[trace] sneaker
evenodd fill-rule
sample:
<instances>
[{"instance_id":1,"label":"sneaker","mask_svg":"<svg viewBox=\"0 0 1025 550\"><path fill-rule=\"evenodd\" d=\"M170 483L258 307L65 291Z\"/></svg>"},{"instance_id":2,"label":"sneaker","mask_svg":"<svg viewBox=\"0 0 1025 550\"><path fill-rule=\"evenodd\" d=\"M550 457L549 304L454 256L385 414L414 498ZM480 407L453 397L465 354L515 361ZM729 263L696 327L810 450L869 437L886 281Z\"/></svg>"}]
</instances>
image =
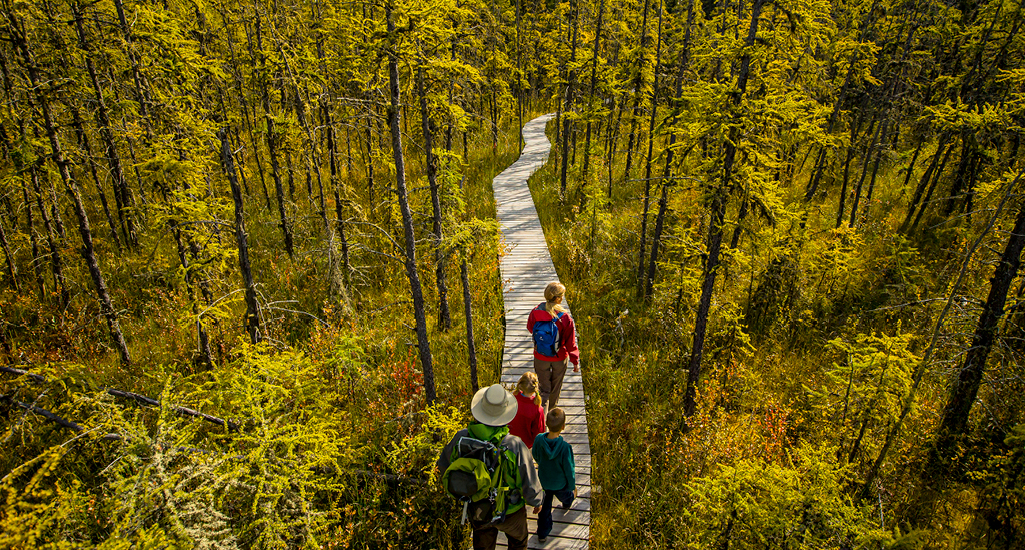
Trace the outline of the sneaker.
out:
<instances>
[{"instance_id":1,"label":"sneaker","mask_svg":"<svg viewBox=\"0 0 1025 550\"><path fill-rule=\"evenodd\" d=\"M543 544L546 542L547 538L548 537L538 537L538 542L542 544Z\"/></svg>"}]
</instances>

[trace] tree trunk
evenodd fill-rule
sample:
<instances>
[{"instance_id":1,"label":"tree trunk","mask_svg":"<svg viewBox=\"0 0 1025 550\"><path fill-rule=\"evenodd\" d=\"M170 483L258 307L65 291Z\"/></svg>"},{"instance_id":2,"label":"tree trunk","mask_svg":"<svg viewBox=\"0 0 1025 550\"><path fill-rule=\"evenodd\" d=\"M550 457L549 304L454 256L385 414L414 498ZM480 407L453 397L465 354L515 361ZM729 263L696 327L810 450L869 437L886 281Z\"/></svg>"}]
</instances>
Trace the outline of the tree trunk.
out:
<instances>
[{"instance_id":1,"label":"tree trunk","mask_svg":"<svg viewBox=\"0 0 1025 550\"><path fill-rule=\"evenodd\" d=\"M249 261L247 236L245 228L245 218L242 192L236 174L228 138L227 129L223 128L218 131L218 138L221 143L221 160L231 188L234 206L235 219L234 228L238 250L239 265L245 288L245 300L247 308L245 323L246 329L252 343L256 344L263 340L256 289Z\"/></svg>"},{"instance_id":2,"label":"tree trunk","mask_svg":"<svg viewBox=\"0 0 1025 550\"><path fill-rule=\"evenodd\" d=\"M24 31L8 12L12 40L24 60L30 83L35 91L37 103L42 112L44 125L52 155L51 160L56 164L66 191L72 201L78 222L79 231L83 242L82 256L86 263L97 293L101 311L107 321L113 342L119 353L122 365L131 365L131 358L119 324L117 312L113 307L105 282L96 257L89 221L77 186L72 178L59 141L48 98L41 94L39 84L38 69L26 39Z\"/></svg>"},{"instance_id":3,"label":"tree trunk","mask_svg":"<svg viewBox=\"0 0 1025 550\"><path fill-rule=\"evenodd\" d=\"M208 368L212 368L213 364L212 360L212 356L209 344L209 336L203 326L198 305L193 287L193 278L191 267L182 240L181 232L178 226L177 222L171 222L170 226L174 236L179 260L185 275L185 281L189 298L192 303L193 314L196 318L197 338L197 352L199 356L199 361Z\"/></svg>"},{"instance_id":4,"label":"tree trunk","mask_svg":"<svg viewBox=\"0 0 1025 550\"><path fill-rule=\"evenodd\" d=\"M940 160L944 153L949 137L949 133L945 132L940 136L936 152L925 172L922 176L908 207L906 216L900 228L900 232L906 234L924 193ZM907 177L910 178L910 172Z\"/></svg>"},{"instance_id":5,"label":"tree trunk","mask_svg":"<svg viewBox=\"0 0 1025 550\"><path fill-rule=\"evenodd\" d=\"M849 221L849 226L853 228L857 219L857 214L862 188L868 172L868 168L876 148L880 141L880 136L882 133L882 140L886 140L885 129L888 124L888 120L884 120L876 129L876 133L871 142L867 144L864 156L862 172L857 185L855 188L851 208L851 213Z\"/></svg>"},{"instance_id":6,"label":"tree trunk","mask_svg":"<svg viewBox=\"0 0 1025 550\"><path fill-rule=\"evenodd\" d=\"M387 52L388 62L390 101L388 108L388 115L396 174L396 191L402 218L405 243L405 255L404 262L411 289L419 353L422 365L427 405L433 405L436 398L432 360L427 331L423 294L417 270L414 228L411 210L409 204L405 178L404 159L401 132L400 88L397 53L392 50ZM390 4L385 4L385 12L388 34L394 36L396 31Z\"/></svg>"},{"instance_id":7,"label":"tree trunk","mask_svg":"<svg viewBox=\"0 0 1025 550\"><path fill-rule=\"evenodd\" d=\"M280 222L279 226L283 234L285 249L291 259L294 259L293 237L291 228L286 216L284 191L280 175L280 169L277 154L277 138L274 132L274 121L268 112L266 117L267 129L266 138L275 187Z\"/></svg>"},{"instance_id":8,"label":"tree trunk","mask_svg":"<svg viewBox=\"0 0 1025 550\"><path fill-rule=\"evenodd\" d=\"M653 155L654 132L657 114L658 81L657 76L659 71L661 55L663 14L661 0L658 10L658 38L656 52L656 66L655 73L656 77L653 86L651 101L652 108L650 113L648 146L645 169L643 203L641 222L640 247L638 273L639 284L643 281L642 276L644 268L643 261L645 254L646 242L647 218L649 209ZM650 292L651 281L649 276L648 284L644 286L643 296L647 297ZM666 197L665 182L663 182L663 189L662 198ZM662 200L660 198L660 207L659 222L663 216L661 210ZM640 295L641 284L637 287ZM653 277L654 271L649 269Z\"/></svg>"},{"instance_id":9,"label":"tree trunk","mask_svg":"<svg viewBox=\"0 0 1025 550\"><path fill-rule=\"evenodd\" d=\"M597 67L601 33L605 4L605 0L600 0L598 13L596 21L595 39L592 48L592 67L588 99L588 113L585 134L585 143L581 182L586 183L588 174L590 156L591 152L592 115L591 110L594 106L594 99L597 76Z\"/></svg>"},{"instance_id":10,"label":"tree trunk","mask_svg":"<svg viewBox=\"0 0 1025 550\"><path fill-rule=\"evenodd\" d=\"M37 235L34 225L32 214L32 205L29 196L26 182L24 176L21 181L21 185L24 205L26 213L26 223L29 234L32 253L32 264L36 279L36 284L41 301L45 295L45 289L43 273L43 269L41 263Z\"/></svg>"},{"instance_id":11,"label":"tree trunk","mask_svg":"<svg viewBox=\"0 0 1025 550\"><path fill-rule=\"evenodd\" d=\"M128 210L134 202L132 192L127 183L120 157L117 150L111 124L96 71L92 61L92 48L86 38L81 11L77 1L73 6L80 48L82 49L96 104L96 115L101 139L106 149L107 162L111 172L112 184L118 204L118 213L128 246L134 249L138 247L138 239L133 212ZM138 82L138 68L132 56L132 63L137 85L138 97L142 111L146 117L145 103L141 96L141 87ZM123 11L119 0L115 4L123 18Z\"/></svg>"},{"instance_id":12,"label":"tree trunk","mask_svg":"<svg viewBox=\"0 0 1025 550\"><path fill-rule=\"evenodd\" d=\"M867 220L871 206L871 203L874 191L875 184L882 157L881 151L876 152L868 190L866 196L865 206L862 215L865 220ZM884 128L880 142L880 144L885 143L887 139L889 128L889 121L887 120L884 124Z\"/></svg>"},{"instance_id":13,"label":"tree trunk","mask_svg":"<svg viewBox=\"0 0 1025 550\"><path fill-rule=\"evenodd\" d=\"M430 188L433 212L432 238L434 246L434 254L436 270L436 280L439 303L438 322L439 330L446 331L451 328L451 317L448 299L448 291L446 277L446 271L447 259L442 248L442 208L439 187L437 180L437 161L434 154L433 131L430 119L425 91L422 67L425 61L421 57L416 72L416 83L420 109L426 159L426 170Z\"/></svg>"},{"instance_id":14,"label":"tree trunk","mask_svg":"<svg viewBox=\"0 0 1025 550\"><path fill-rule=\"evenodd\" d=\"M30 176L33 186L37 207L39 208L46 232L47 245L50 252L51 266L55 282L54 289L59 292L59 303L62 308L68 307L70 299L70 293L68 289L63 271L63 261L57 241L57 236L54 230L45 206L43 202L39 181L39 169L33 165L30 169Z\"/></svg>"},{"instance_id":15,"label":"tree trunk","mask_svg":"<svg viewBox=\"0 0 1025 550\"><path fill-rule=\"evenodd\" d=\"M844 172L841 190L839 194L837 216L835 227L840 227L846 211L845 206L850 173L850 166L853 159L856 139L861 120L860 115L856 122L851 125L851 136L844 165Z\"/></svg>"},{"instance_id":16,"label":"tree trunk","mask_svg":"<svg viewBox=\"0 0 1025 550\"><path fill-rule=\"evenodd\" d=\"M653 285L657 263L657 255L662 231L658 220L663 220L668 199L666 185L668 185L674 160L676 133L671 131L666 149L666 158L662 178L664 201L660 199L660 203L658 218L656 222L656 231L653 237L652 250L647 279L644 278L644 266L646 230L650 189L648 187L650 176L646 178L646 187L642 221L638 273L638 295L646 300L650 296ZM682 84L684 75L689 66L689 60L690 30L694 20L694 0L690 0L688 8L687 25L685 32L683 47L680 56L679 68L674 87L674 98L679 101L682 95ZM676 123L677 117L675 113L667 126L671 128Z\"/></svg>"},{"instance_id":17,"label":"tree trunk","mask_svg":"<svg viewBox=\"0 0 1025 550\"><path fill-rule=\"evenodd\" d=\"M0 245L4 250L7 266L8 273L10 278L10 284L15 292L20 292L20 287L12 255L4 226L3 220L0 218Z\"/></svg>"},{"instance_id":18,"label":"tree trunk","mask_svg":"<svg viewBox=\"0 0 1025 550\"><path fill-rule=\"evenodd\" d=\"M321 104L326 134L328 147L330 178L335 200L336 228L341 243L342 263L342 282L346 289L349 287L349 277L351 270L349 255L349 246L345 229L344 205L340 191L341 185L339 179L336 161L337 153L337 142L330 105L325 101Z\"/></svg>"},{"instance_id":19,"label":"tree trunk","mask_svg":"<svg viewBox=\"0 0 1025 550\"><path fill-rule=\"evenodd\" d=\"M942 160L932 176L932 181L929 186L915 218L908 230L909 234L915 231L929 204L934 191L943 173L955 144L952 143L945 153Z\"/></svg>"},{"instance_id":20,"label":"tree trunk","mask_svg":"<svg viewBox=\"0 0 1025 550\"><path fill-rule=\"evenodd\" d=\"M999 323L1003 315L1009 289L1019 270L1022 250L1025 246L1025 205L1019 209L1014 227L1010 234L1004 251L990 281L991 288L976 327L971 347L966 352L964 361L950 392L950 397L944 411L938 432L936 449L939 457L949 456L955 442L967 432L970 413L980 388L989 352L995 341Z\"/></svg>"},{"instance_id":21,"label":"tree trunk","mask_svg":"<svg viewBox=\"0 0 1025 550\"><path fill-rule=\"evenodd\" d=\"M628 138L626 163L624 171L624 179L629 179L632 162L633 149L635 145L636 131L638 122L640 118L643 101L643 91L644 80L643 75L646 58L645 53L648 44L647 27L647 21L650 4L650 0L645 0L643 12L640 44L637 76L634 82L634 104L632 114L630 121L630 130Z\"/></svg>"},{"instance_id":22,"label":"tree trunk","mask_svg":"<svg viewBox=\"0 0 1025 550\"><path fill-rule=\"evenodd\" d=\"M576 77L574 70L571 66L568 70L565 101L563 113L562 149L560 179L560 200L565 202L569 156L570 130L571 122L565 119L572 107L573 94ZM570 65L575 63L579 32L579 13L578 2L574 0L572 4L573 18L573 30L571 50Z\"/></svg>"},{"instance_id":23,"label":"tree trunk","mask_svg":"<svg viewBox=\"0 0 1025 550\"><path fill-rule=\"evenodd\" d=\"M717 271L722 240L728 189L730 185L740 131L738 127L733 126L730 131L730 136L724 143L723 173L721 186L713 191L708 234L708 254L704 271L704 279L695 324L691 357L688 366L689 370L684 404L685 414L688 418L694 414L696 406L695 398L700 374L702 354L708 317ZM739 106L746 89L749 76L751 52L756 37L763 0L754 0L752 7L751 21L738 76L736 91L731 94L734 108Z\"/></svg>"},{"instance_id":24,"label":"tree trunk","mask_svg":"<svg viewBox=\"0 0 1025 550\"><path fill-rule=\"evenodd\" d=\"M464 251L460 269L466 321L466 330L468 349L468 358L470 369L471 388L475 394L478 389L477 362L473 325L472 306L472 297L470 288L468 267Z\"/></svg>"},{"instance_id":25,"label":"tree trunk","mask_svg":"<svg viewBox=\"0 0 1025 550\"><path fill-rule=\"evenodd\" d=\"M123 251L116 225L111 215L107 199L97 173L88 136L84 130L82 122L77 108L72 108L73 124L86 157L86 162L88 165L97 190L108 225L111 231L111 237L119 253Z\"/></svg>"}]
</instances>

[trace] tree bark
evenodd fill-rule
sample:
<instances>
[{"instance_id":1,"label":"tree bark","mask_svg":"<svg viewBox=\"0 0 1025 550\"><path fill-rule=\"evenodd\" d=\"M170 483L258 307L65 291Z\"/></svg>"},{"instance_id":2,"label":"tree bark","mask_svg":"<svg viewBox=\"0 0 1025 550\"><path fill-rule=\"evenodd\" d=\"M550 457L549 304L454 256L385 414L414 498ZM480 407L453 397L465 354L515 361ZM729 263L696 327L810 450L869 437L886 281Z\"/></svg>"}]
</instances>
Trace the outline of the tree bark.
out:
<instances>
[{"instance_id":1,"label":"tree bark","mask_svg":"<svg viewBox=\"0 0 1025 550\"><path fill-rule=\"evenodd\" d=\"M660 0L658 11L658 36L656 52L656 66L651 101L652 106L649 123L649 136L645 170L643 202L641 221L640 250L639 255L638 276L639 282L638 289L640 293L644 270L643 260L645 255L647 222L650 198L653 155L653 135L655 127L657 112L658 81L657 76L659 71L661 56L663 12ZM647 297L650 293L651 282L650 278L644 286L643 296ZM663 185L662 199L660 199L660 208L659 223L662 219L661 205L666 196L665 185ZM649 270L653 277L654 270ZM656 245L653 242L653 250Z\"/></svg>"},{"instance_id":2,"label":"tree bark","mask_svg":"<svg viewBox=\"0 0 1025 550\"><path fill-rule=\"evenodd\" d=\"M949 133L945 132L940 137L935 154L925 172L922 176L907 209L907 214L900 228L901 233L907 233L920 201L926 189L932 178L932 176L938 165L946 147L949 137ZM906 177L910 178L910 174Z\"/></svg>"},{"instance_id":3,"label":"tree bark","mask_svg":"<svg viewBox=\"0 0 1025 550\"><path fill-rule=\"evenodd\" d=\"M664 186L668 186L675 155L676 132L671 131L666 149L666 158L662 176L663 193L664 201L660 199L659 212L653 237L651 259L646 280L643 275L646 240L646 230L650 189L646 190L642 218L638 272L638 284L637 291L639 296L645 299L649 297L653 287L659 245L661 238L662 230L659 221L664 219L668 198L668 189ZM682 95L682 84L684 75L689 66L689 48L691 34L690 30L694 20L694 0L690 0L683 46L680 56L679 68L674 87L674 98L679 101ZM676 122L678 116L674 113L667 126L672 127Z\"/></svg>"},{"instance_id":4,"label":"tree bark","mask_svg":"<svg viewBox=\"0 0 1025 550\"><path fill-rule=\"evenodd\" d=\"M389 49L388 56L390 103L387 110L396 172L396 191L402 218L405 247L405 255L404 262L411 289L419 354L422 365L427 406L433 405L436 398L432 359L428 337L422 289L417 270L414 229L405 178L404 157L401 135L401 104L397 54L393 49ZM396 32L390 3L385 3L385 14L388 34L394 38Z\"/></svg>"}]
</instances>

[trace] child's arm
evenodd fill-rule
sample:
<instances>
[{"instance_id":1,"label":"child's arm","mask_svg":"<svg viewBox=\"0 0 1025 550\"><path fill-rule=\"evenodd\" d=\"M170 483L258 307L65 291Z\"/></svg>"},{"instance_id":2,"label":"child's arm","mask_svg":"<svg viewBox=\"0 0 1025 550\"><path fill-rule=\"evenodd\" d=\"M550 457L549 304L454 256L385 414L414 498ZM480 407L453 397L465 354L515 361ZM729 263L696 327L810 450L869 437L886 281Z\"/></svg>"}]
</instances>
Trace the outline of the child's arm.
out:
<instances>
[{"instance_id":1,"label":"child's arm","mask_svg":"<svg viewBox=\"0 0 1025 550\"><path fill-rule=\"evenodd\" d=\"M575 463L572 448L567 442L568 450L566 454L566 464L564 464L564 471L567 475L567 483L566 490L573 490L575 496L576 492L575 469Z\"/></svg>"},{"instance_id":2,"label":"child's arm","mask_svg":"<svg viewBox=\"0 0 1025 550\"><path fill-rule=\"evenodd\" d=\"M544 410L541 406L538 406L538 413L537 417L534 421L532 428L533 434L536 437L537 434L543 433L546 431Z\"/></svg>"}]
</instances>

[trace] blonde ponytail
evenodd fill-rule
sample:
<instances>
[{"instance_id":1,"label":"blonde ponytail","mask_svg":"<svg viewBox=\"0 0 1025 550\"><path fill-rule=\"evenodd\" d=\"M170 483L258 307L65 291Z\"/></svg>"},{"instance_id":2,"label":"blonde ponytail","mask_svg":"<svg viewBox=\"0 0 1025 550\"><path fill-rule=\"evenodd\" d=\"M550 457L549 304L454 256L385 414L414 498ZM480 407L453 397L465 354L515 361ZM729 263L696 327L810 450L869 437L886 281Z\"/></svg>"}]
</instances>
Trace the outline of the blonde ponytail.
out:
<instances>
[{"instance_id":1,"label":"blonde ponytail","mask_svg":"<svg viewBox=\"0 0 1025 550\"><path fill-rule=\"evenodd\" d=\"M537 390L539 383L536 373L527 371L521 376L517 384L517 389L525 396L530 393L534 393L534 403L536 406L540 406L542 402Z\"/></svg>"},{"instance_id":2,"label":"blonde ponytail","mask_svg":"<svg viewBox=\"0 0 1025 550\"><path fill-rule=\"evenodd\" d=\"M557 298L564 297L566 289L565 286L558 282L551 282L546 287L544 292L545 300L546 300L545 309L549 314L554 316L558 312L565 312L566 310L561 303L557 303Z\"/></svg>"}]
</instances>

